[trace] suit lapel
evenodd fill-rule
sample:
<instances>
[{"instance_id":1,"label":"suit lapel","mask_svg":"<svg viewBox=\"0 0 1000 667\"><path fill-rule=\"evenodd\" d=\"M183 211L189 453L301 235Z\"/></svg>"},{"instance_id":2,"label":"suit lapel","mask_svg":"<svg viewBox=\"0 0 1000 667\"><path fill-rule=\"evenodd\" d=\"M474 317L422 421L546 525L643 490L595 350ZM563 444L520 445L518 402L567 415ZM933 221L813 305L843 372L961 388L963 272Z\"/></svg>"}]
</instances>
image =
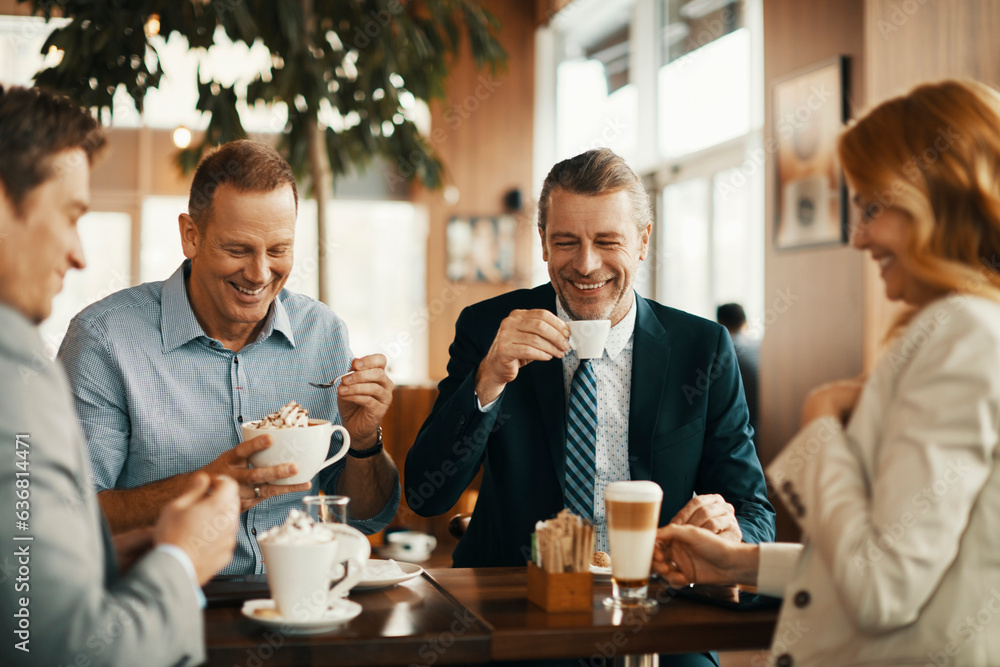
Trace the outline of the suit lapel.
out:
<instances>
[{"instance_id":1,"label":"suit lapel","mask_svg":"<svg viewBox=\"0 0 1000 667\"><path fill-rule=\"evenodd\" d=\"M652 440L658 417L665 406L661 405L668 374L671 349L666 331L644 299L636 295L637 301L636 325L634 334L629 416L629 452L630 474L632 479L650 480L652 471Z\"/></svg>"},{"instance_id":2,"label":"suit lapel","mask_svg":"<svg viewBox=\"0 0 1000 667\"><path fill-rule=\"evenodd\" d=\"M566 411L562 362L558 358L543 362L535 361L526 366L536 397L541 417L540 421L544 426L546 444L549 450L561 490L565 483L564 461L565 457L565 433ZM531 308L543 308L555 313L555 291L549 285L537 291L538 298Z\"/></svg>"}]
</instances>

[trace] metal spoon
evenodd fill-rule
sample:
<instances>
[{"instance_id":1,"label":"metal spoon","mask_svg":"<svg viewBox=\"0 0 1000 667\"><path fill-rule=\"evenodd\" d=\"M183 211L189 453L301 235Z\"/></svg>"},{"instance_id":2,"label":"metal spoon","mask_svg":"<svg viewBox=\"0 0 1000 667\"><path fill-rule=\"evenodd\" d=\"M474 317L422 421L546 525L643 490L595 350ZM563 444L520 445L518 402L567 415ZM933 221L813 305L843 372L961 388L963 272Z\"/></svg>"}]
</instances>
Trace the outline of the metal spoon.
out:
<instances>
[{"instance_id":1,"label":"metal spoon","mask_svg":"<svg viewBox=\"0 0 1000 667\"><path fill-rule=\"evenodd\" d=\"M354 371L350 371L337 377L331 381L326 383L309 382L308 384L315 387L323 389L333 387L337 383L343 378L354 373Z\"/></svg>"}]
</instances>

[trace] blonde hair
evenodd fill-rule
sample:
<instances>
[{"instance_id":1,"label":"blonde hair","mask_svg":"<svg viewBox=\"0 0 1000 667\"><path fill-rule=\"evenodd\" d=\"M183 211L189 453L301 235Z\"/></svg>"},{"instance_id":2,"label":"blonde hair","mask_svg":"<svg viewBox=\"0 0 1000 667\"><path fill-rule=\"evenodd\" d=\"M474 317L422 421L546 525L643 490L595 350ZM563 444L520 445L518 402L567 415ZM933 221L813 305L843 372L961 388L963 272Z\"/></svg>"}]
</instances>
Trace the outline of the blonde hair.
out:
<instances>
[{"instance_id":1,"label":"blonde hair","mask_svg":"<svg viewBox=\"0 0 1000 667\"><path fill-rule=\"evenodd\" d=\"M906 214L911 223L906 267L915 278L937 291L972 294L1000 301L1000 93L980 82L951 80L919 86L906 95L885 101L848 127L838 141L838 155L847 180L875 208L893 208Z\"/></svg>"}]
</instances>

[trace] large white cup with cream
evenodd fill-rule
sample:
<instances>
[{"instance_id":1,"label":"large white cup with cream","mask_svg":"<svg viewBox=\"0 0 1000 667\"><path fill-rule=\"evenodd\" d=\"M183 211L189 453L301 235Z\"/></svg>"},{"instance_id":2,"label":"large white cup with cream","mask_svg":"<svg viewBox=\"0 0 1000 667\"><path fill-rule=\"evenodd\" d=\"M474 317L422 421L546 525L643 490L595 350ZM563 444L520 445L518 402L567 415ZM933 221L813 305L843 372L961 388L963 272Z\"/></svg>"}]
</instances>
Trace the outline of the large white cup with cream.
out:
<instances>
[{"instance_id":1,"label":"large white cup with cream","mask_svg":"<svg viewBox=\"0 0 1000 667\"><path fill-rule=\"evenodd\" d=\"M364 569L371 552L368 540L360 531L343 524L320 524L312 522L303 512L293 509L285 523L264 533L258 538L267 572L268 584L278 612L283 618L294 621L305 621L318 619L364 577Z\"/></svg>"},{"instance_id":2,"label":"large white cup with cream","mask_svg":"<svg viewBox=\"0 0 1000 667\"><path fill-rule=\"evenodd\" d=\"M256 467L267 467L294 462L298 469L297 475L269 482L274 485L292 485L309 482L322 470L345 456L350 446L350 435L345 427L333 424L327 420L309 418L308 411L292 401L278 411L259 420L242 424L242 439L246 441L265 434L271 436L272 446L250 456L250 462ZM332 435L339 431L342 435L342 445L334 455L328 456Z\"/></svg>"}]
</instances>

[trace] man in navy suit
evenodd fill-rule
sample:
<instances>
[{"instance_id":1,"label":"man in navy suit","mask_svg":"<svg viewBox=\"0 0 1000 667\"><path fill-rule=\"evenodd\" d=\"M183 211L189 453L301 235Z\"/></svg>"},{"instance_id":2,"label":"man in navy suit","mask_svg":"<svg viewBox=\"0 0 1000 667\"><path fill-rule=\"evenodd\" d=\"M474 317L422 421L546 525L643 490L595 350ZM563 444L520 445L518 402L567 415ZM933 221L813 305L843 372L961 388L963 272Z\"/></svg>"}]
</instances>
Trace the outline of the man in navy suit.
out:
<instances>
[{"instance_id":1,"label":"man in navy suit","mask_svg":"<svg viewBox=\"0 0 1000 667\"><path fill-rule=\"evenodd\" d=\"M539 231L551 282L535 289L514 291L464 309L458 320L446 378L439 384L439 397L406 459L405 495L412 510L429 517L449 510L482 467L480 495L469 526L453 555L455 567L524 565L530 553L530 536L537 521L550 518L566 505L567 407L571 381L580 361L568 345L569 320L610 319L613 325L603 357L591 362L597 386L597 424L592 515L598 530L598 547L607 550L603 495L606 484L621 479L652 479L664 489L660 526L672 521L702 526L736 541L771 541L774 536L774 511L766 497L765 481L756 453L732 342L723 326L635 295L634 278L648 251L653 215L642 183L626 163L609 149L597 149L556 164L545 180L539 204Z\"/></svg>"}]
</instances>

